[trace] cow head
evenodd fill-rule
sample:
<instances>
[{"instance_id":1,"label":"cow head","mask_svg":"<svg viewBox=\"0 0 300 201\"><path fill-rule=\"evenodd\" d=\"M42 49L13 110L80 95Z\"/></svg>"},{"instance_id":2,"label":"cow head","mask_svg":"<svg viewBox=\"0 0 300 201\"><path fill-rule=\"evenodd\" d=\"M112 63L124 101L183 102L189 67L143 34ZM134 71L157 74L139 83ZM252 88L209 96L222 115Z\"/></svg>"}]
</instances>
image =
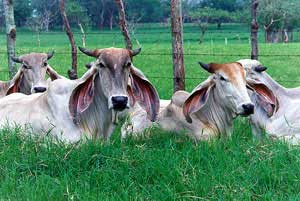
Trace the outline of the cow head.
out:
<instances>
[{"instance_id":1,"label":"cow head","mask_svg":"<svg viewBox=\"0 0 300 201\"><path fill-rule=\"evenodd\" d=\"M227 108L231 111L237 115L247 116L254 113L254 105L251 101L249 96L247 92L246 83L246 72L242 66L238 63L216 64L217 63L206 64L199 62L202 68L213 75L203 84L196 88L185 102L183 108L184 113L188 121L191 122L190 114L195 112L201 109L206 103L213 89L217 95L218 103Z\"/></svg>"},{"instance_id":2,"label":"cow head","mask_svg":"<svg viewBox=\"0 0 300 201\"><path fill-rule=\"evenodd\" d=\"M279 107L279 103L277 99L277 98L272 90L271 77L266 73L267 67L263 66L259 61L255 60L247 59L237 61L246 69L246 73L247 83L250 90L251 88L251 95L254 91L255 97L255 102L259 104L269 117L273 115L278 109Z\"/></svg>"},{"instance_id":3,"label":"cow head","mask_svg":"<svg viewBox=\"0 0 300 201\"><path fill-rule=\"evenodd\" d=\"M19 57L12 57L12 60L17 63L21 63L22 65L15 77L12 79L10 88L7 94L18 92L22 92L27 94L43 92L47 90L47 85L45 79L47 72L53 81L55 78L57 73L49 66L48 61L54 55L54 51L49 53L32 53L23 55ZM25 89L20 89L23 87Z\"/></svg>"},{"instance_id":4,"label":"cow head","mask_svg":"<svg viewBox=\"0 0 300 201\"><path fill-rule=\"evenodd\" d=\"M92 101L95 94L94 92L96 87L100 87L104 97L107 100L108 108L114 111L122 111L132 105L137 101L148 113L150 120L155 121L159 108L159 98L155 89L152 85L138 69L133 66L132 61L133 57L140 53L141 49L134 50L130 50L118 48L111 48L91 50L83 48L78 48L86 55L96 58L96 61L91 64L89 71L94 73L86 80L84 85L79 85L71 97L70 108L73 117L75 118L76 114L83 112L89 105Z\"/></svg>"}]
</instances>

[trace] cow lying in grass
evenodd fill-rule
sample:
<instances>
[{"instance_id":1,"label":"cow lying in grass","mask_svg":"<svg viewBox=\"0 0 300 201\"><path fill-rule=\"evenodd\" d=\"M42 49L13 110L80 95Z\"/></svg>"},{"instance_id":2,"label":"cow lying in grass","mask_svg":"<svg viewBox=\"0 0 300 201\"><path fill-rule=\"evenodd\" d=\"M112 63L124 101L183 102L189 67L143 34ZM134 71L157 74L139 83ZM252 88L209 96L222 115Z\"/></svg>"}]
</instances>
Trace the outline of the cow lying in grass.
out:
<instances>
[{"instance_id":1,"label":"cow lying in grass","mask_svg":"<svg viewBox=\"0 0 300 201\"><path fill-rule=\"evenodd\" d=\"M0 99L0 127L6 124L16 123L20 125L30 126L34 133L43 134L49 133L58 138L68 142L74 142L84 138L97 138L101 137L105 139L109 138L113 130L114 124L117 121L118 113L128 108L130 103L138 102L149 115L150 120L155 121L159 106L159 99L157 93L151 84L142 74L139 70L133 67L131 58L139 53L141 50L131 51L124 49L113 48L90 50L81 48L82 52L97 59L89 70L79 80L58 79L50 83L47 91L43 93L33 94L29 96L18 93L12 94ZM130 88L128 85L129 78L131 82Z\"/></svg>"},{"instance_id":2,"label":"cow lying in grass","mask_svg":"<svg viewBox=\"0 0 300 201\"><path fill-rule=\"evenodd\" d=\"M32 53L23 55L19 57L12 57L13 61L23 64L16 74L10 81L4 82L0 81L0 97L13 93L20 92L28 95L33 93L44 92L47 88L47 84L45 79L46 73L50 76L52 80L56 79L59 77L58 73L51 68L48 63L48 60L52 58L54 52L47 53L49 54L43 53Z\"/></svg>"},{"instance_id":3,"label":"cow lying in grass","mask_svg":"<svg viewBox=\"0 0 300 201\"><path fill-rule=\"evenodd\" d=\"M253 82L253 81L262 83L268 87L270 91L266 90L263 96L258 93L250 92L251 98L255 104L256 109L254 115L251 115L251 121L253 134L257 136L261 136L264 131L271 137L283 139L293 144L300 144L300 115L299 111L300 107L300 88L295 88L289 89L282 86L278 83L269 75L264 71L268 68L262 66L260 62L255 60L246 59L237 61L243 65L247 72L247 80ZM256 90L263 90L262 87Z\"/></svg>"},{"instance_id":4,"label":"cow lying in grass","mask_svg":"<svg viewBox=\"0 0 300 201\"><path fill-rule=\"evenodd\" d=\"M171 101L165 100L161 100L161 109L158 116L157 124L165 130L172 131L179 131L186 130L191 137L197 140L207 140L213 137L219 136L220 134L231 135L233 120L237 115L248 116L254 112L254 106L247 92L246 79L246 72L240 63L216 64L206 64L200 63L203 68L212 74L209 78L194 89L190 94L184 91L179 91L174 94ZM147 113L141 108L136 106L131 111L129 115L129 121L122 126L122 136L123 138L130 134L136 134L154 125L145 118ZM252 88L256 88L256 82L251 83Z\"/></svg>"}]
</instances>

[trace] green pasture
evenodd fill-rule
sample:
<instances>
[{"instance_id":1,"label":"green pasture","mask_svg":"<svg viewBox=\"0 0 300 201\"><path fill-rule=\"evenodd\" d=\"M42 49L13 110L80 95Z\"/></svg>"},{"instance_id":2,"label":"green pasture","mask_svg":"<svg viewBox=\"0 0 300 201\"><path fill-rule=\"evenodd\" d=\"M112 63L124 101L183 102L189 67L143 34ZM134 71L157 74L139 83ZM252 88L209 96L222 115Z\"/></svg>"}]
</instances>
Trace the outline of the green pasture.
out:
<instances>
[{"instance_id":1,"label":"green pasture","mask_svg":"<svg viewBox=\"0 0 300 201\"><path fill-rule=\"evenodd\" d=\"M118 127L110 142L90 141L84 144L65 145L47 140L24 137L23 131L18 128L12 129L3 128L0 132L0 199L7 200L300 200L300 149L296 146L290 147L283 142L273 141L265 137L261 140L253 138L248 120L240 118L235 121L235 129L231 138L221 138L211 142L201 142L197 145L184 136L153 129L150 136L139 139L131 139L121 142ZM230 62L250 57L249 31L247 25L235 24L223 25L222 30L217 30L215 26L210 26L203 43L199 45L200 30L188 24L184 28L184 42L186 81L187 90L190 91L209 75L198 66L197 61L210 62ZM172 94L172 49L170 28L163 25L153 24L151 25L137 26L134 36L142 46L142 53L134 58L134 65L141 69L156 87L162 99L169 99ZM286 87L295 87L300 85L300 42L284 44L264 44L264 32L259 32L259 59L268 69L269 74ZM65 76L71 65L70 47L66 33L58 31L40 34L40 48L37 42L37 34L26 30L17 30L17 55L32 52L46 52L54 49L56 53L49 63L52 67ZM86 43L88 48L124 47L123 39L118 29L111 31L106 30L102 31L87 30ZM6 44L6 36L1 32L0 39L0 71L7 71ZM94 60L78 52L78 66L80 75L86 71L84 64ZM77 44L81 46L81 35L76 31L75 36ZM0 72L0 80L8 79L8 72ZM135 47L139 46L133 39ZM227 37L228 44L224 45ZM295 38L299 37L295 31Z\"/></svg>"}]
</instances>

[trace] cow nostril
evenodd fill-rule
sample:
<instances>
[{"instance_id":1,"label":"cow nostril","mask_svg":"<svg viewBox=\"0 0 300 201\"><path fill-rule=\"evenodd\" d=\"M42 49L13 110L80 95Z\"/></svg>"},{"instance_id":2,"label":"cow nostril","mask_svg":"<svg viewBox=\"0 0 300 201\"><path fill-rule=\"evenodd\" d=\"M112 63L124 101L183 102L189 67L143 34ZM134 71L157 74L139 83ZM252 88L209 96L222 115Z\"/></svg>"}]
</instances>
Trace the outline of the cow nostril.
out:
<instances>
[{"instance_id":1,"label":"cow nostril","mask_svg":"<svg viewBox=\"0 0 300 201\"><path fill-rule=\"evenodd\" d=\"M34 91L37 93L41 93L46 91L46 87L34 87Z\"/></svg>"},{"instance_id":2,"label":"cow nostril","mask_svg":"<svg viewBox=\"0 0 300 201\"><path fill-rule=\"evenodd\" d=\"M244 113L248 115L255 113L254 112L254 105L252 104L243 104L242 106L244 110Z\"/></svg>"},{"instance_id":3,"label":"cow nostril","mask_svg":"<svg viewBox=\"0 0 300 201\"><path fill-rule=\"evenodd\" d=\"M128 101L128 97L124 96L115 96L111 98L113 107L116 110L124 110L127 106Z\"/></svg>"}]
</instances>

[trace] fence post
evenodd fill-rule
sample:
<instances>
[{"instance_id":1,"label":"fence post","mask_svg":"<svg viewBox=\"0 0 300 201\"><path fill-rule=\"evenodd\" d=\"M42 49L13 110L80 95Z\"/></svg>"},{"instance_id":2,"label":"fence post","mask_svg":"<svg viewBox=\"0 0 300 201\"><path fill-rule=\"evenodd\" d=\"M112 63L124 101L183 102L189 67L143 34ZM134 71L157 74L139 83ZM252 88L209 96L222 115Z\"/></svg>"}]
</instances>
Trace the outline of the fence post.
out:
<instances>
[{"instance_id":1,"label":"fence post","mask_svg":"<svg viewBox=\"0 0 300 201\"><path fill-rule=\"evenodd\" d=\"M71 44L72 52L72 69L67 71L70 79L77 79L77 49L75 41L70 26L65 10L65 4L64 0L59 0L59 5L64 26L65 26L67 35Z\"/></svg>"},{"instance_id":2,"label":"fence post","mask_svg":"<svg viewBox=\"0 0 300 201\"><path fill-rule=\"evenodd\" d=\"M11 79L15 74L17 71L16 65L15 64L10 57L15 56L16 32L16 28L15 24L14 15L13 0L3 0L3 4L5 19L6 24L7 44L7 52L8 58L9 74Z\"/></svg>"},{"instance_id":3,"label":"fence post","mask_svg":"<svg viewBox=\"0 0 300 201\"><path fill-rule=\"evenodd\" d=\"M183 33L181 2L181 0L171 0L171 22L172 38L173 60L173 74L174 92L175 92L179 90L185 90L185 78L184 63L183 44L183 40L182 31Z\"/></svg>"},{"instance_id":4,"label":"fence post","mask_svg":"<svg viewBox=\"0 0 300 201\"><path fill-rule=\"evenodd\" d=\"M123 1L121 0L115 0L116 5L117 4L119 12L119 23L122 33L123 34L126 47L126 48L131 50L132 48L132 44L127 27L125 11Z\"/></svg>"},{"instance_id":5,"label":"fence post","mask_svg":"<svg viewBox=\"0 0 300 201\"><path fill-rule=\"evenodd\" d=\"M251 54L251 59L259 60L258 59L258 38L257 40L258 35L258 31L259 27L257 21L257 9L259 4L258 0L251 0L251 15L252 19L251 24L251 45L252 49Z\"/></svg>"}]
</instances>

